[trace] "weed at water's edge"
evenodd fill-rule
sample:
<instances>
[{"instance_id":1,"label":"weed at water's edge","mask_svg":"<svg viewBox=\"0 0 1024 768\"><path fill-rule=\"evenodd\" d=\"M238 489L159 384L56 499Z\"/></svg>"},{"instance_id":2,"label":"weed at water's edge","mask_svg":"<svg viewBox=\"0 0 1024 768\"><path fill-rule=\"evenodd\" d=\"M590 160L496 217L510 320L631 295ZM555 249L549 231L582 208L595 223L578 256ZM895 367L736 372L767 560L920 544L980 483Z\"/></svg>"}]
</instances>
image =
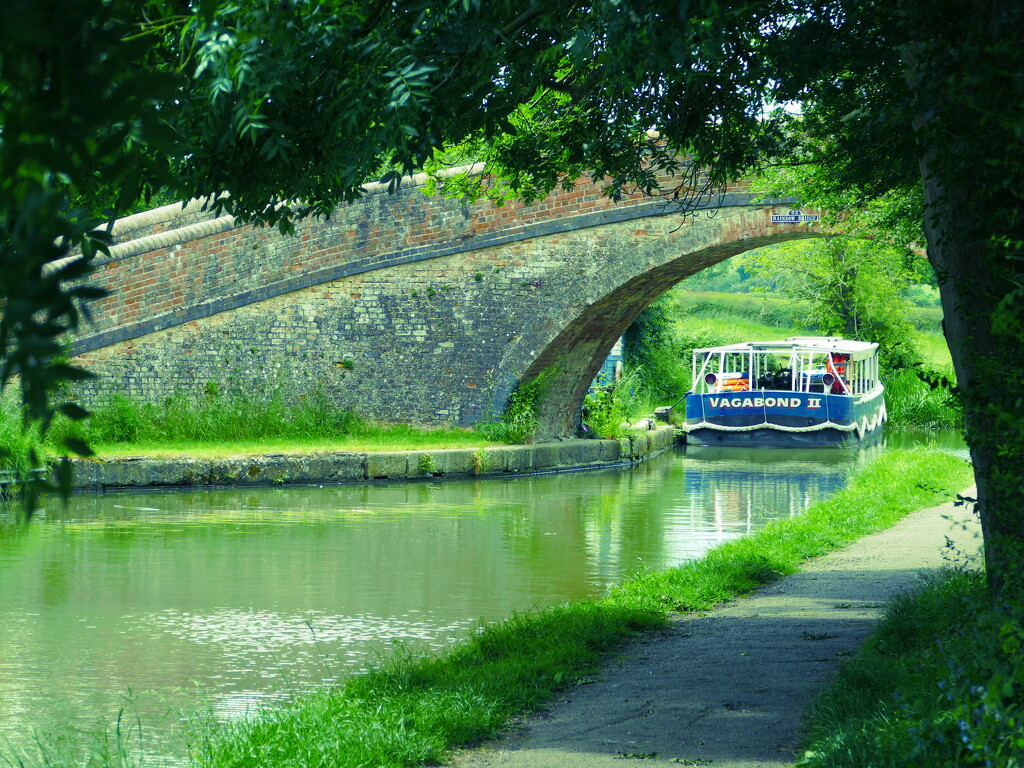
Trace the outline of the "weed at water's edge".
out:
<instances>
[{"instance_id":1,"label":"weed at water's edge","mask_svg":"<svg viewBox=\"0 0 1024 768\"><path fill-rule=\"evenodd\" d=\"M473 428L486 439L496 442L512 444L524 444L532 441L535 435L538 423L537 419L541 401L556 372L555 367L549 367L529 381L521 381L510 394L501 419L497 421L480 421Z\"/></svg>"},{"instance_id":2,"label":"weed at water's edge","mask_svg":"<svg viewBox=\"0 0 1024 768\"><path fill-rule=\"evenodd\" d=\"M420 474L427 475L431 475L435 473L436 469L433 457L428 452L420 455L417 463L417 467Z\"/></svg>"},{"instance_id":3,"label":"weed at water's edge","mask_svg":"<svg viewBox=\"0 0 1024 768\"><path fill-rule=\"evenodd\" d=\"M639 415L647 403L641 403L639 382L643 371L637 367L625 373L613 386L598 389L587 395L583 407L583 422L596 437L612 439L629 436L635 432L630 425L631 421Z\"/></svg>"}]
</instances>

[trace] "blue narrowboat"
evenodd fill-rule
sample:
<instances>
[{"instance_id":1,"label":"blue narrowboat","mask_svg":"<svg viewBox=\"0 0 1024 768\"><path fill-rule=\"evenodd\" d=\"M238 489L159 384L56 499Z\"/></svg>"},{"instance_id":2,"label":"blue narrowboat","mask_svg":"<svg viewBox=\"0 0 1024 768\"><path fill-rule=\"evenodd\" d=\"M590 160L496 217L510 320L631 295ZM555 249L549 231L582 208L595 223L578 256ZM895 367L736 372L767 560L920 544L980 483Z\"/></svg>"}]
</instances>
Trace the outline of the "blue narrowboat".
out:
<instances>
[{"instance_id":1,"label":"blue narrowboat","mask_svg":"<svg viewBox=\"0 0 1024 768\"><path fill-rule=\"evenodd\" d=\"M693 386L685 398L685 421L683 427L688 445L797 447L832 446L865 441L880 434L887 416L878 363L878 345L871 342L853 341L835 337L792 337L779 341L748 342L693 350Z\"/></svg>"}]
</instances>

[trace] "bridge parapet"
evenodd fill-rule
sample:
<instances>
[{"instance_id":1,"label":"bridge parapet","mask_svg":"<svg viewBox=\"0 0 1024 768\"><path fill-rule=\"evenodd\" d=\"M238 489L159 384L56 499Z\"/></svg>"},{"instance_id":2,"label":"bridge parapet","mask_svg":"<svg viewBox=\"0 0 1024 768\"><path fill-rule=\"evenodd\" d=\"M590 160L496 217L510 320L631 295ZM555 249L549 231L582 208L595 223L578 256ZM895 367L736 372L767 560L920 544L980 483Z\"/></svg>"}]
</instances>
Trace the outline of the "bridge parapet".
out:
<instances>
[{"instance_id":1,"label":"bridge parapet","mask_svg":"<svg viewBox=\"0 0 1024 768\"><path fill-rule=\"evenodd\" d=\"M112 295L93 306L94 321L73 341L73 354L89 351L287 293L364 272L608 223L659 215L671 210L671 202L634 193L615 203L604 195L602 186L588 179L532 204L511 203L499 208L485 200L471 203L422 194L425 177L413 177L395 194L388 194L385 185L371 185L365 198L338 210L330 219L299 222L294 235L283 235L272 229L243 225L230 215L215 215L204 208L204 200L167 206L122 219L114 227L115 244L109 257L97 256L98 271L90 280L109 289ZM750 201L745 181L723 191L717 202L732 206Z\"/></svg>"}]
</instances>

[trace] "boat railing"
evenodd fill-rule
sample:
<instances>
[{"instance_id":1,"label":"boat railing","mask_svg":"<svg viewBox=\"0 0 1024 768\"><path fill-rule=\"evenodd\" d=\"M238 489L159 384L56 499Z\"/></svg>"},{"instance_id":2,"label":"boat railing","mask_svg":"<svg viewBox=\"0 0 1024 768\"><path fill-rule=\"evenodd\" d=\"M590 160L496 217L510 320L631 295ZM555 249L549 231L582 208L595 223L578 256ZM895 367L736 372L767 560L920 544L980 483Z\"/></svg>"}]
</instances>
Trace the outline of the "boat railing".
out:
<instances>
[{"instance_id":1,"label":"boat railing","mask_svg":"<svg viewBox=\"0 0 1024 768\"><path fill-rule=\"evenodd\" d=\"M764 349L731 347L695 350L692 369L693 376L692 391L701 394L742 391L771 390L807 393L824 392L843 395L863 395L874 391L879 385L877 355L852 360L849 354L827 350L796 347L789 349Z\"/></svg>"}]
</instances>

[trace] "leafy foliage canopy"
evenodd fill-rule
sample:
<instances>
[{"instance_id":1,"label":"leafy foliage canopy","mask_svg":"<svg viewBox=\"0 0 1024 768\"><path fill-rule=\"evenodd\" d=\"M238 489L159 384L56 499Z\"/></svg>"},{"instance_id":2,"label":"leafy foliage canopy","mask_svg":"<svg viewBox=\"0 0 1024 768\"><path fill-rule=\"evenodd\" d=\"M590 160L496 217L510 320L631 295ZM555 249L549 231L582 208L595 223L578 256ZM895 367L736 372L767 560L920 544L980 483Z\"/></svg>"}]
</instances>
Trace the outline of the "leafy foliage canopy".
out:
<instances>
[{"instance_id":1,"label":"leafy foliage canopy","mask_svg":"<svg viewBox=\"0 0 1024 768\"><path fill-rule=\"evenodd\" d=\"M0 382L17 372L28 414L46 423L52 412L49 395L58 384L81 374L59 360L62 333L76 327L94 291L77 281L110 243L110 221L142 200L206 196L211 207L288 230L296 216L327 214L375 180L398 185L401 174L429 166L439 172L452 158L482 160L493 174L449 178L452 192L532 199L587 172L607 181L612 197L634 189L676 195L682 211L709 200L722 182L785 159L808 198L878 221L900 224L894 241L925 244L938 279L976 473L990 577L1002 589L1024 561L1024 404L1015 383L1024 377L1015 349L1024 330L1024 4L1019 0L591 0L584 2L544 0L194 0L9 0L0 7L0 211ZM769 112L768 104L800 103L799 113ZM658 189L658 178L675 173L670 189Z\"/></svg>"}]
</instances>

